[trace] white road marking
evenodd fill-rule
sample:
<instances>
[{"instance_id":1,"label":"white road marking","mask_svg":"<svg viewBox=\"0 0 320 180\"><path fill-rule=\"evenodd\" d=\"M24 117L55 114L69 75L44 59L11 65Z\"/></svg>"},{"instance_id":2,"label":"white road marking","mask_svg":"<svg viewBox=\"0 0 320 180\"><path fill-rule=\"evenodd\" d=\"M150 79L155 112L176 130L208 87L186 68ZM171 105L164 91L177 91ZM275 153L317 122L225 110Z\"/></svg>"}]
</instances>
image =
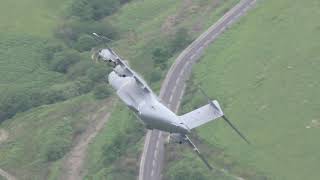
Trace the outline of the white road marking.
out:
<instances>
[{"instance_id":1,"label":"white road marking","mask_svg":"<svg viewBox=\"0 0 320 180\"><path fill-rule=\"evenodd\" d=\"M172 102L173 96L173 94L171 94L169 101Z\"/></svg>"},{"instance_id":2,"label":"white road marking","mask_svg":"<svg viewBox=\"0 0 320 180\"><path fill-rule=\"evenodd\" d=\"M144 168L146 155L149 148L148 148L149 146L151 134L152 131L150 130L148 130L146 137L145 143L144 145L144 149L143 151L141 160L140 165L139 176L139 180L145 180L143 179L144 177Z\"/></svg>"},{"instance_id":3,"label":"white road marking","mask_svg":"<svg viewBox=\"0 0 320 180\"><path fill-rule=\"evenodd\" d=\"M154 169L152 169L151 174L152 178L154 174Z\"/></svg>"},{"instance_id":4,"label":"white road marking","mask_svg":"<svg viewBox=\"0 0 320 180\"><path fill-rule=\"evenodd\" d=\"M184 72L184 68L183 68L180 73L179 76L183 76L182 75Z\"/></svg>"},{"instance_id":5,"label":"white road marking","mask_svg":"<svg viewBox=\"0 0 320 180\"><path fill-rule=\"evenodd\" d=\"M175 87L176 87L180 79L180 77L179 75L175 82Z\"/></svg>"},{"instance_id":6,"label":"white road marking","mask_svg":"<svg viewBox=\"0 0 320 180\"><path fill-rule=\"evenodd\" d=\"M195 54L191 55L190 58L191 60L195 58L194 57L197 55Z\"/></svg>"},{"instance_id":7,"label":"white road marking","mask_svg":"<svg viewBox=\"0 0 320 180\"><path fill-rule=\"evenodd\" d=\"M157 141L156 146L157 150L159 146L159 141Z\"/></svg>"},{"instance_id":8,"label":"white road marking","mask_svg":"<svg viewBox=\"0 0 320 180\"><path fill-rule=\"evenodd\" d=\"M172 94L176 91L177 87L177 82L176 84L172 90Z\"/></svg>"},{"instance_id":9,"label":"white road marking","mask_svg":"<svg viewBox=\"0 0 320 180\"><path fill-rule=\"evenodd\" d=\"M210 40L207 40L204 44L204 46L208 46L210 44Z\"/></svg>"}]
</instances>

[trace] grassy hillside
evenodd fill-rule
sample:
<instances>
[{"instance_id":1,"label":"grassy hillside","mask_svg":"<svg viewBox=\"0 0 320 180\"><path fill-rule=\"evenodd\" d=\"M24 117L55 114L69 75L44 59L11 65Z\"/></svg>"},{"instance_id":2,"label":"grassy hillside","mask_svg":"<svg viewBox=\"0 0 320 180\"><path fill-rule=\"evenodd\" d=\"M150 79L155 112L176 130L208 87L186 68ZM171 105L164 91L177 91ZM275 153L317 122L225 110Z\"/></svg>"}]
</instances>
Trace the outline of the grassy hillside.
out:
<instances>
[{"instance_id":1,"label":"grassy hillside","mask_svg":"<svg viewBox=\"0 0 320 180\"><path fill-rule=\"evenodd\" d=\"M46 0L26 0L22 1L14 0L5 0L1 1L0 12L0 33L9 32L15 34L15 33L40 36L44 37L48 37L52 36L52 31L58 23L59 18L61 13L69 0L58 0L54 1Z\"/></svg>"},{"instance_id":2,"label":"grassy hillside","mask_svg":"<svg viewBox=\"0 0 320 180\"><path fill-rule=\"evenodd\" d=\"M236 25L229 30L210 47L201 61L195 68L193 83L200 83L210 96L219 99L225 112L251 141L252 145L248 146L221 120L207 125L197 130L200 137L213 149L214 145L222 148L227 156L238 162L239 166L250 167L249 169L261 171L269 179L288 179L292 180L307 179L318 179L320 174L317 168L319 167L320 147L317 139L320 135L319 126L320 119L319 108L320 96L319 92L320 86L319 78L320 74L320 24L318 20L320 13L320 2L316 0L299 1L284 0L280 1L271 0L259 2L257 8L253 10ZM187 96L197 96L184 107L187 111L200 103L202 97L195 91L191 91ZM238 171L238 175L249 176L244 172ZM210 156L211 161L216 162L215 156Z\"/></svg>"},{"instance_id":3,"label":"grassy hillside","mask_svg":"<svg viewBox=\"0 0 320 180\"><path fill-rule=\"evenodd\" d=\"M175 32L182 28L187 29L191 39L195 38L205 30L226 11L235 4L239 0L228 0L224 1L214 0L201 0L196 2L187 0L179 1L170 0L156 1L158 0L140 1L136 0L131 2L120 9L120 11L107 19L119 30L121 38L119 42L113 43L115 47L123 57L130 60L131 65L139 72L148 77L153 70L154 72L152 56L152 51L156 48L164 46L169 46L168 42L174 38ZM178 55L176 51L174 55ZM172 61L175 58L171 58Z\"/></svg>"},{"instance_id":4,"label":"grassy hillside","mask_svg":"<svg viewBox=\"0 0 320 180\"><path fill-rule=\"evenodd\" d=\"M75 89L79 89L78 82L72 80L73 73L65 74L52 71L43 58L46 54L47 42L55 41L59 44L62 39L53 39L53 31L60 23L61 14L65 13L64 9L68 6L69 1L47 1L29 0L25 2L9 1L2 2L1 15L0 72L1 78L0 82L1 100L6 98L8 94L20 93L26 96L34 90L53 90L57 95L68 94L72 97L79 95ZM61 158L70 148L77 134L81 132L88 124L90 119L88 117L96 113L94 109L100 106L103 102L92 99L91 95L85 95L54 104L41 106L17 115L1 124L1 128L9 131L9 139L0 145L0 167L15 175L20 179L55 179L59 178L63 165ZM157 48L170 47L179 29L185 28L190 39L194 38L210 25L238 0L219 1L203 0L195 2L186 0L182 1L165 0L165 1L152 0L146 1L134 0L120 8L114 15L105 18L98 22L107 26L110 22L118 32L119 40L112 44L122 56L129 60L135 69L143 74L149 82L154 68L152 53ZM108 125L101 134L95 140L89 150L87 169L88 173L87 178L117 178L135 179L139 160L139 155L142 145L143 130L131 113L121 104L113 114ZM83 61L71 68L71 72L83 74L89 72L87 67L92 65ZM184 45L169 54L170 60L168 66L160 72L160 77L154 84L156 88L160 88L160 78L164 76L169 65ZM84 52L79 55L89 58L89 52ZM99 67L92 67L91 74L95 78L94 69ZM9 8L16 9L15 13L9 12ZM13 98L14 102L18 102L20 98ZM123 169L127 170L122 174L118 173ZM113 151L119 156L112 157ZM87 22L81 22L82 28ZM120 151L111 148L118 147Z\"/></svg>"},{"instance_id":5,"label":"grassy hillside","mask_svg":"<svg viewBox=\"0 0 320 180\"><path fill-rule=\"evenodd\" d=\"M91 96L82 96L65 102L51 105L43 106L24 113L20 113L12 119L1 124L0 128L6 130L10 136L5 142L1 143L0 152L0 166L8 171L20 179L47 179L54 176L58 177L60 172L59 167L62 160L60 160L69 150L75 137L83 131L88 125L93 118L93 114L97 113L105 103L105 101L97 101ZM105 111L109 111L111 110L105 107Z\"/></svg>"},{"instance_id":6,"label":"grassy hillside","mask_svg":"<svg viewBox=\"0 0 320 180\"><path fill-rule=\"evenodd\" d=\"M43 60L44 47L46 43L44 39L33 36L19 35L21 34L13 35L9 35L5 33L1 33L0 38L1 39L0 46L0 74L1 78L0 83L0 90L2 93L3 97L8 93L12 93L16 91L20 91L35 88L42 89L40 88L45 88L55 83L63 81L63 76L60 74L55 72L49 71L46 65Z\"/></svg>"}]
</instances>

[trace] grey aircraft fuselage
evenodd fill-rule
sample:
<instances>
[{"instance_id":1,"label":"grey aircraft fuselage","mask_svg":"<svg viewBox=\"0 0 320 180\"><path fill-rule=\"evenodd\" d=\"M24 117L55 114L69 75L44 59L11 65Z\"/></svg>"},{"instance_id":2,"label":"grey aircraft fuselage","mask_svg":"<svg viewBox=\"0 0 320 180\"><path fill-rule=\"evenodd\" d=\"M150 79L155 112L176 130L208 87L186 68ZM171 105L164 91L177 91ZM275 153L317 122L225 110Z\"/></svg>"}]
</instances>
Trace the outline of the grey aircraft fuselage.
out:
<instances>
[{"instance_id":1,"label":"grey aircraft fuselage","mask_svg":"<svg viewBox=\"0 0 320 180\"><path fill-rule=\"evenodd\" d=\"M108 81L111 86L116 90L118 96L142 121L148 129L156 129L172 133L186 134L190 132L190 130L177 115L160 102L158 98L152 91L148 86L146 82L137 74L122 60L110 49L104 49L99 52L98 57L112 65L113 70L108 76Z\"/></svg>"},{"instance_id":2,"label":"grey aircraft fuselage","mask_svg":"<svg viewBox=\"0 0 320 180\"><path fill-rule=\"evenodd\" d=\"M134 77L118 73L116 71L112 71L108 76L108 80L111 85L117 92L120 98L129 108L133 110L138 117L142 120L148 129L156 129L172 133L176 133L187 134L190 130L182 123L184 122L179 121L179 117L159 101L158 97L154 93L145 91L137 82ZM117 65L116 69L121 69L120 65ZM146 88L150 90L147 86Z\"/></svg>"}]
</instances>

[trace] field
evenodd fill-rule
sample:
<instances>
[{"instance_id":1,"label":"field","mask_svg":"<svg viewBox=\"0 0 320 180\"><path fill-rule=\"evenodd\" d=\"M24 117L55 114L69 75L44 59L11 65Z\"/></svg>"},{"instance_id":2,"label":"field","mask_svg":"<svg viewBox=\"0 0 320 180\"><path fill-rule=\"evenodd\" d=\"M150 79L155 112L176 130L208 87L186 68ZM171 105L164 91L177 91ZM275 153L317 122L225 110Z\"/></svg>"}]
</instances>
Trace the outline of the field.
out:
<instances>
[{"instance_id":1,"label":"field","mask_svg":"<svg viewBox=\"0 0 320 180\"><path fill-rule=\"evenodd\" d=\"M67 0L59 0L55 1L45 0L29 0L19 1L15 0L11 1L5 0L1 1L0 12L0 33L9 32L13 34L19 34L34 35L44 37L51 37L53 28L56 26L58 21L59 21L60 15L66 5Z\"/></svg>"},{"instance_id":2,"label":"field","mask_svg":"<svg viewBox=\"0 0 320 180\"><path fill-rule=\"evenodd\" d=\"M311 179L319 179L320 175L318 170L320 157L318 138L320 134L319 128L320 116L319 111L320 103L320 96L319 92L320 86L320 23L318 19L320 15L320 2L316 0L300 1L283 0L283 1L270 0L259 2L257 7L238 23L230 29L210 47L206 51L204 56L199 64L195 66L192 83L200 83L210 96L219 100L226 114L253 143L248 146L221 120L200 128L197 133L203 141L209 145L213 150L217 147L223 150L225 155L238 163L234 172L243 177L250 177L250 172L241 171L238 167L244 167L263 174L266 179L286 179L290 180ZM185 96L196 96L192 101L188 100L183 110L188 110L202 103L200 93L196 91L189 91L194 93ZM211 162L217 162L217 158L210 156ZM181 166L181 164L173 163L173 167ZM220 167L225 165L229 163L220 163Z\"/></svg>"},{"instance_id":3,"label":"field","mask_svg":"<svg viewBox=\"0 0 320 180\"><path fill-rule=\"evenodd\" d=\"M57 16L62 8L63 7L62 2L67 2L61 0L52 2L50 1L28 0L23 2L17 1L2 1L0 8L0 59L0 93L1 91L0 103L7 97L16 93L28 93L34 90L44 89L56 83L63 82L65 78L60 74L55 72L49 71L43 60L44 48L48 41L53 41L52 37L54 27L58 24L59 20Z\"/></svg>"}]
</instances>

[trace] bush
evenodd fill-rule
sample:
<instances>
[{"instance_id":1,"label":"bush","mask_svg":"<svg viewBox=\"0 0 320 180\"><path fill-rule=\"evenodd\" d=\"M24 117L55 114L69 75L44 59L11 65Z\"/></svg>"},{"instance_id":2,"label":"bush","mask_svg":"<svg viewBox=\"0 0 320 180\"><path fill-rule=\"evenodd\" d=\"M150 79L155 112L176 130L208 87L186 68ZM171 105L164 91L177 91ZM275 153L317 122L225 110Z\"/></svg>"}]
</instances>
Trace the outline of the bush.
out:
<instances>
[{"instance_id":1,"label":"bush","mask_svg":"<svg viewBox=\"0 0 320 180\"><path fill-rule=\"evenodd\" d=\"M76 51L70 50L64 50L66 51L59 52L55 54L52 60L49 65L49 69L54 71L62 73L66 73L71 66L76 63L79 62L81 57L80 56Z\"/></svg>"},{"instance_id":2,"label":"bush","mask_svg":"<svg viewBox=\"0 0 320 180\"><path fill-rule=\"evenodd\" d=\"M92 67L93 64L94 63L89 60L85 60L81 61L70 67L67 74L68 78L73 80L86 75L88 70Z\"/></svg>"},{"instance_id":3,"label":"bush","mask_svg":"<svg viewBox=\"0 0 320 180\"><path fill-rule=\"evenodd\" d=\"M93 82L89 79L86 77L82 77L80 78L75 82L77 86L78 90L79 93L82 94L90 92L94 87L94 82Z\"/></svg>"},{"instance_id":4,"label":"bush","mask_svg":"<svg viewBox=\"0 0 320 180\"><path fill-rule=\"evenodd\" d=\"M192 42L192 40L186 28L180 28L175 34L173 39L170 43L170 48L173 54L183 49Z\"/></svg>"},{"instance_id":5,"label":"bush","mask_svg":"<svg viewBox=\"0 0 320 180\"><path fill-rule=\"evenodd\" d=\"M72 128L69 124L64 122L60 122L56 127L50 131L48 131L46 135L43 136L48 137L50 137L44 145L44 154L49 162L55 161L61 158L67 153L71 146L72 140Z\"/></svg>"},{"instance_id":6,"label":"bush","mask_svg":"<svg viewBox=\"0 0 320 180\"><path fill-rule=\"evenodd\" d=\"M152 58L156 67L158 67L163 70L164 69L167 67L167 62L168 60L171 56L170 51L169 53L168 49L161 47L157 47L159 48L155 48L152 53Z\"/></svg>"},{"instance_id":7,"label":"bush","mask_svg":"<svg viewBox=\"0 0 320 180\"><path fill-rule=\"evenodd\" d=\"M98 44L97 40L95 40L92 36L85 34L84 34L80 36L76 44L75 45L75 49L76 49L81 52L85 51L89 51L95 46Z\"/></svg>"},{"instance_id":8,"label":"bush","mask_svg":"<svg viewBox=\"0 0 320 180\"><path fill-rule=\"evenodd\" d=\"M120 6L120 4L119 0L73 0L73 1L70 7L70 12L71 16L75 16L81 19L82 20L99 20L106 16L110 15L116 11Z\"/></svg>"},{"instance_id":9,"label":"bush","mask_svg":"<svg viewBox=\"0 0 320 180\"><path fill-rule=\"evenodd\" d=\"M106 84L103 84L96 86L94 90L93 89L94 97L97 99L102 99L107 98L112 95L112 89L108 86Z\"/></svg>"},{"instance_id":10,"label":"bush","mask_svg":"<svg viewBox=\"0 0 320 180\"><path fill-rule=\"evenodd\" d=\"M100 82L106 79L106 76L109 74L110 70L108 67L104 66L94 66L88 69L86 74L91 81L96 82Z\"/></svg>"},{"instance_id":11,"label":"bush","mask_svg":"<svg viewBox=\"0 0 320 180\"><path fill-rule=\"evenodd\" d=\"M150 79L150 81L151 83L160 81L162 77L162 73L161 70L156 68L151 74Z\"/></svg>"},{"instance_id":12,"label":"bush","mask_svg":"<svg viewBox=\"0 0 320 180\"><path fill-rule=\"evenodd\" d=\"M78 42L78 39L82 36L86 35L87 37L90 36L91 38L91 34L94 32L107 37L111 39L116 39L117 37L117 33L114 27L110 24L106 22L100 23L102 22L90 21L80 21L74 20L69 22L58 27L55 31L55 36L60 39L61 39L70 47L76 47ZM101 42L96 41L97 44Z\"/></svg>"},{"instance_id":13,"label":"bush","mask_svg":"<svg viewBox=\"0 0 320 180\"><path fill-rule=\"evenodd\" d=\"M43 58L47 61L49 62L49 61L53 59L54 55L55 54L64 50L64 46L62 44L55 42L50 42L52 41L48 42L47 43L44 48L43 54Z\"/></svg>"},{"instance_id":14,"label":"bush","mask_svg":"<svg viewBox=\"0 0 320 180\"><path fill-rule=\"evenodd\" d=\"M6 119L13 117L16 113L25 111L31 108L33 103L32 98L26 94L22 93L15 93L17 94L9 95L8 95L2 99L0 107L0 122L4 121Z\"/></svg>"}]
</instances>

